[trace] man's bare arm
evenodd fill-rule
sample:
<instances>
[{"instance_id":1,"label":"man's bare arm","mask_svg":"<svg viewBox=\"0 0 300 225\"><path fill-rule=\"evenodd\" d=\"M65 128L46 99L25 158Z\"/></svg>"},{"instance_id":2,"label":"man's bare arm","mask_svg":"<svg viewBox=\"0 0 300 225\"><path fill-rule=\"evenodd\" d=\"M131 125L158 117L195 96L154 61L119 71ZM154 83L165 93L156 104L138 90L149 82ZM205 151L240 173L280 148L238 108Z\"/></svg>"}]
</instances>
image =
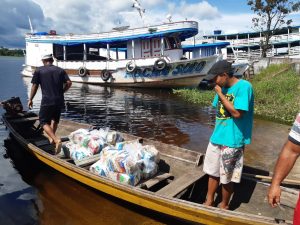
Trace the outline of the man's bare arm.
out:
<instances>
[{"instance_id":1,"label":"man's bare arm","mask_svg":"<svg viewBox=\"0 0 300 225\"><path fill-rule=\"evenodd\" d=\"M65 83L63 91L65 92L72 86L72 82L69 80L68 79L66 83Z\"/></svg>"},{"instance_id":2,"label":"man's bare arm","mask_svg":"<svg viewBox=\"0 0 300 225\"><path fill-rule=\"evenodd\" d=\"M275 167L273 176L272 183L269 190L268 195L269 204L273 207L276 207L280 202L280 197L281 193L280 186L281 183L291 170L293 167L300 153L300 145L295 144L292 142L288 140L283 147L280 154Z\"/></svg>"},{"instance_id":3,"label":"man's bare arm","mask_svg":"<svg viewBox=\"0 0 300 225\"><path fill-rule=\"evenodd\" d=\"M39 86L38 84L33 84L31 88L31 91L30 96L28 101L28 105L29 109L31 109L33 105L33 102L32 101L36 94Z\"/></svg>"}]
</instances>

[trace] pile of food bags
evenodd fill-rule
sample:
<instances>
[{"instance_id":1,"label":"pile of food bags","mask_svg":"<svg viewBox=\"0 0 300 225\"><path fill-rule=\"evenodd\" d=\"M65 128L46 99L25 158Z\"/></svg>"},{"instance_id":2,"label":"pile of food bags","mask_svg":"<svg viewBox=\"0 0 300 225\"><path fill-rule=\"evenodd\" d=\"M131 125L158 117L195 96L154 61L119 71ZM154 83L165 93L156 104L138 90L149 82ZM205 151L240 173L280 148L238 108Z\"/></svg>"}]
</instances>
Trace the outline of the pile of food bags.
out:
<instances>
[{"instance_id":1,"label":"pile of food bags","mask_svg":"<svg viewBox=\"0 0 300 225\"><path fill-rule=\"evenodd\" d=\"M115 181L135 186L142 179L147 179L155 175L158 170L158 163L160 159L159 151L152 145L142 145L138 140L128 141L124 141L120 133L113 131L111 131L107 128L103 129L98 129L90 130L84 129L80 129L73 132L69 135L69 140L63 147L65 154L68 152L70 157L74 160L81 160L99 153L99 160L90 166L90 171L98 175L107 177Z\"/></svg>"},{"instance_id":2,"label":"pile of food bags","mask_svg":"<svg viewBox=\"0 0 300 225\"><path fill-rule=\"evenodd\" d=\"M100 154L100 159L90 167L90 171L96 174L103 176L108 177L115 181L135 186L142 179L147 179L153 176L157 173L158 169L158 164L160 157L158 150L154 146L150 145L146 145L144 146L137 141L139 140L134 140L136 141L131 141L118 143L114 146L108 146L103 149Z\"/></svg>"},{"instance_id":3,"label":"pile of food bags","mask_svg":"<svg viewBox=\"0 0 300 225\"><path fill-rule=\"evenodd\" d=\"M99 153L105 146L110 145L115 145L115 143L123 141L121 135L115 131L109 131L109 127L104 129L100 128L99 130L97 129L90 130L86 129L79 129L73 132L68 136L70 141L63 145L64 155L68 156L74 160L81 160Z\"/></svg>"}]
</instances>

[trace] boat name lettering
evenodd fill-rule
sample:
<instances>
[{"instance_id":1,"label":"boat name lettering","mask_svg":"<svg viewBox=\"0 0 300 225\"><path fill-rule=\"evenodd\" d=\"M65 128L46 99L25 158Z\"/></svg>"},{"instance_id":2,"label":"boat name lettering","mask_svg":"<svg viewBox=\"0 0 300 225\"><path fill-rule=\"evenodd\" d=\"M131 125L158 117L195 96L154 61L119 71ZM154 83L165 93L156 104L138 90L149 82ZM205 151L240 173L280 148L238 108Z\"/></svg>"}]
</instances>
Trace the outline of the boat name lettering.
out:
<instances>
[{"instance_id":1,"label":"boat name lettering","mask_svg":"<svg viewBox=\"0 0 300 225\"><path fill-rule=\"evenodd\" d=\"M140 77L146 78L155 77L166 76L171 75L175 76L183 74L188 74L197 73L201 72L205 65L206 65L206 61L203 61L199 62L194 62L183 64L179 64L172 67L170 64L164 69L161 71L156 70L152 67L142 68L138 68L132 73L126 72L125 78Z\"/></svg>"},{"instance_id":2,"label":"boat name lettering","mask_svg":"<svg viewBox=\"0 0 300 225\"><path fill-rule=\"evenodd\" d=\"M206 61L201 61L203 62L196 62L184 64L180 64L176 66L172 73L174 75L190 73L194 73L197 72L197 73L201 72L204 67L206 63Z\"/></svg>"}]
</instances>

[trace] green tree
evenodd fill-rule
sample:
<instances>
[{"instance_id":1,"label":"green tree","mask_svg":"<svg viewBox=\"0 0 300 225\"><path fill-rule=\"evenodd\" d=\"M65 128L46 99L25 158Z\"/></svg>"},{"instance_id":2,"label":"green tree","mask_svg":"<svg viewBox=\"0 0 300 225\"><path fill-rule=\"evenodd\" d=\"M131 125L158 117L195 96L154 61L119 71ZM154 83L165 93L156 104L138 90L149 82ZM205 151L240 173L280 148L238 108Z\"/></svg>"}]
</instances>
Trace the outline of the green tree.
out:
<instances>
[{"instance_id":1,"label":"green tree","mask_svg":"<svg viewBox=\"0 0 300 225\"><path fill-rule=\"evenodd\" d=\"M252 18L253 27L261 32L264 38L260 43L262 51L262 57L266 57L267 50L271 48L270 42L270 38L272 37L274 31L283 27L284 26L289 26L292 21L291 19L287 20L286 17L289 13L298 11L300 8L300 1L280 0L248 0L247 4L249 5L256 15L256 17Z\"/></svg>"}]
</instances>

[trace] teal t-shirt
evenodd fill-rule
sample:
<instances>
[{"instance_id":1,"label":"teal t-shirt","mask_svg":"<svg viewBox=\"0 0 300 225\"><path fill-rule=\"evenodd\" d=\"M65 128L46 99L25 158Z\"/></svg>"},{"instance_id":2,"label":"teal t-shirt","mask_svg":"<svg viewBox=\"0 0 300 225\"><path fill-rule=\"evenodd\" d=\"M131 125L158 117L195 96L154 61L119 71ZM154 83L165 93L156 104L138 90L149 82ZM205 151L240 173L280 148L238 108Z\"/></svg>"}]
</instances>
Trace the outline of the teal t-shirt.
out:
<instances>
[{"instance_id":1,"label":"teal t-shirt","mask_svg":"<svg viewBox=\"0 0 300 225\"><path fill-rule=\"evenodd\" d=\"M234 118L225 108L219 99L218 95L216 95L213 101L212 105L217 108L216 117L216 121L215 128L211 137L210 140L213 144L223 145L225 146L234 148L241 147L251 142L253 121L253 114L254 98L252 85L248 81L244 80L240 80L232 86L228 88L222 88L222 92L230 102L232 102L235 109L238 110L243 110L244 112L241 118Z\"/></svg>"}]
</instances>

